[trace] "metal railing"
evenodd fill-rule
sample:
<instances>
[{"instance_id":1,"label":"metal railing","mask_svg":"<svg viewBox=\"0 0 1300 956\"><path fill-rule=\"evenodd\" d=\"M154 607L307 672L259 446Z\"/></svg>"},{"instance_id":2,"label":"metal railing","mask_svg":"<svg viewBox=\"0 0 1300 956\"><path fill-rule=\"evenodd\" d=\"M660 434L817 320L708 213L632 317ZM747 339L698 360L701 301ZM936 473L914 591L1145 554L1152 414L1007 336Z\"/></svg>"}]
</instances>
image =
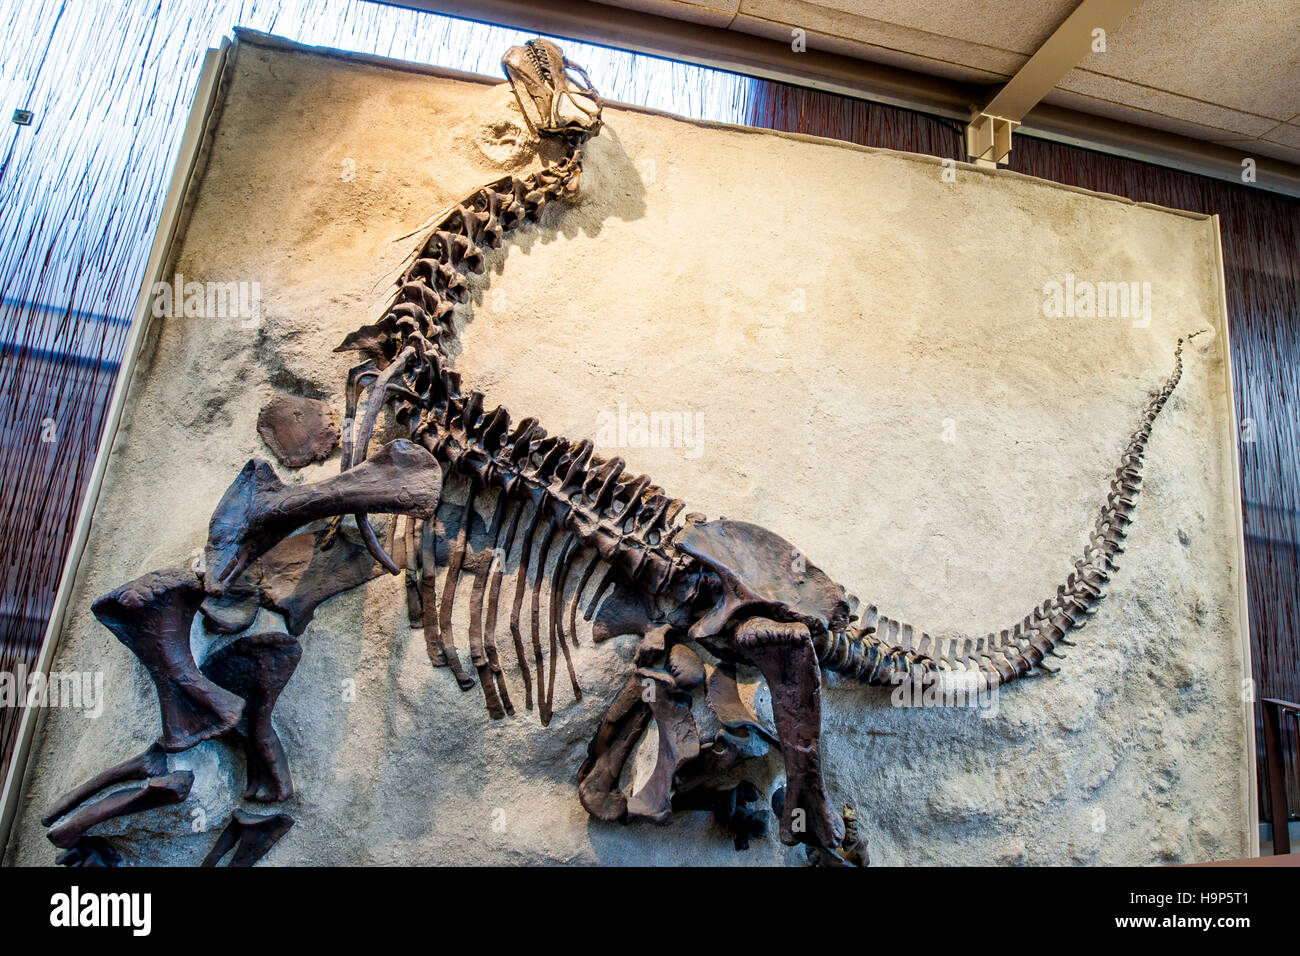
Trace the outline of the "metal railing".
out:
<instances>
[{"instance_id":1,"label":"metal railing","mask_svg":"<svg viewBox=\"0 0 1300 956\"><path fill-rule=\"evenodd\" d=\"M1284 717L1288 716L1300 722L1300 704L1273 698L1262 699L1264 739L1269 789L1273 855L1278 855L1290 853L1289 815L1286 788L1286 782L1281 733L1281 724Z\"/></svg>"}]
</instances>

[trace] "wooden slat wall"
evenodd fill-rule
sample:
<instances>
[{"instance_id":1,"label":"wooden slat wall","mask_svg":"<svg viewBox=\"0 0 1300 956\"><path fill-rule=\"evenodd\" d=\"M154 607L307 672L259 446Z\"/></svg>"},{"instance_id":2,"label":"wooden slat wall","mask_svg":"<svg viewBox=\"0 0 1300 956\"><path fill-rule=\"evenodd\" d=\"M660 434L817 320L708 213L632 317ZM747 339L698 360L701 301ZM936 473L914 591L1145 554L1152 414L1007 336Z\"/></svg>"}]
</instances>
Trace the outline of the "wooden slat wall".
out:
<instances>
[{"instance_id":1,"label":"wooden slat wall","mask_svg":"<svg viewBox=\"0 0 1300 956\"><path fill-rule=\"evenodd\" d=\"M35 659L98 438L120 350L204 49L236 23L289 34L299 39L483 72L519 34L347 0L267 0L121 0L72 19L61 0L11 6L0 43L0 100L36 109L37 128L8 127L0 165L0 389L8 413L0 422L0 668L11 671ZM1300 483L1295 466L1300 440L1297 333L1300 304L1300 203L1238 186L1026 137L1017 137L1011 168L1040 177L1159 204L1221 215L1240 416L1253 420L1253 442L1242 443L1242 462L1257 695L1300 699L1299 577ZM620 100L709 118L963 160L961 129L951 121L813 91L589 48L579 55L602 91ZM8 759L19 711L0 708L0 769ZM1300 808L1295 734L1286 731L1292 806ZM39 440L49 418L55 419L57 441Z\"/></svg>"}]
</instances>

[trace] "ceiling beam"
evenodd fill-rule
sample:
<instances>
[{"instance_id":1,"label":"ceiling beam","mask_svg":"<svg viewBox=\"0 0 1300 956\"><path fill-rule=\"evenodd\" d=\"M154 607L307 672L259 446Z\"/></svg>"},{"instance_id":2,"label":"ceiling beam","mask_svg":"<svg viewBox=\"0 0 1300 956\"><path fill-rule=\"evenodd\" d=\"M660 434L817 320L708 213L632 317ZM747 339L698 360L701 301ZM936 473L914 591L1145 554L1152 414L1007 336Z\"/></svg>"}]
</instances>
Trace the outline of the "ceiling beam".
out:
<instances>
[{"instance_id":1,"label":"ceiling beam","mask_svg":"<svg viewBox=\"0 0 1300 956\"><path fill-rule=\"evenodd\" d=\"M966 152L969 160L979 165L992 167L1009 162L1013 132L1023 120L1091 50L1105 49L1106 33L1119 25L1142 0L1083 0L1006 83L998 89L983 108L974 111L965 131Z\"/></svg>"},{"instance_id":2,"label":"ceiling beam","mask_svg":"<svg viewBox=\"0 0 1300 956\"><path fill-rule=\"evenodd\" d=\"M1106 32L1113 31L1142 0L1083 0L1080 4L979 112L1018 123L1093 49L1095 30Z\"/></svg>"}]
</instances>

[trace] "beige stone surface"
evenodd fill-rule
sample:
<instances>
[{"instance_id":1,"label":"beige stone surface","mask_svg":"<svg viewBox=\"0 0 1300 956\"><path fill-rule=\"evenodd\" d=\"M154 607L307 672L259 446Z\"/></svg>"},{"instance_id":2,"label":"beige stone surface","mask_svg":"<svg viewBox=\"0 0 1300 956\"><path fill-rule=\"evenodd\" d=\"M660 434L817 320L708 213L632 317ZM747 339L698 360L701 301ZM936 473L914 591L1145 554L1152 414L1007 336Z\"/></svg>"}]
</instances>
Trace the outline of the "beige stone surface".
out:
<instances>
[{"instance_id":1,"label":"beige stone surface","mask_svg":"<svg viewBox=\"0 0 1300 956\"><path fill-rule=\"evenodd\" d=\"M1054 592L1082 547L1141 406L1170 372L1176 337L1220 321L1212 222L962 165L951 183L929 159L609 109L606 129L590 146L581 202L550 214L494 256L459 318L456 367L491 399L570 437L592 436L622 411L685 415L699 429L676 447L604 447L707 514L757 521L786 537L862 599L937 633L977 633L1008 626ZM248 457L268 456L255 431L256 412L279 387L341 403L349 357L330 351L349 330L376 318L422 226L477 185L533 161L507 88L244 45L178 267L190 280L261 282L262 321L164 318L136 374L54 668L102 670L107 694L102 718L51 709L39 727L9 861L52 863L38 816L57 794L147 745L159 729L146 672L88 612L93 598L148 570L188 562L203 542L210 510ZM827 691L823 730L831 794L856 805L876 863L1157 863L1241 856L1247 849L1248 794L1230 446L1234 417L1224 385L1222 337L1203 335L1187 350L1185 377L1153 430L1137 517L1110 594L1055 677L1019 682L1001 692L995 712L891 707L889 691L834 685ZM771 838L740 854L704 814L681 815L665 828L590 822L578 802L573 779L605 705L630 668L631 637L594 647L585 628L575 662L586 696L574 704L562 679L549 728L531 714L490 721L478 690L462 694L406 624L402 582L388 577L325 604L303 638L305 655L275 714L299 791L286 807L298 821L268 863L777 863L801 859ZM198 775L190 801L103 828L134 861L196 863L238 802L243 760L213 741L173 759ZM1066 278L1151 283L1151 320L1045 317L1043 286ZM314 481L337 470L334 458L284 478ZM772 763L755 777L769 793L780 777ZM196 654L211 640L196 626ZM502 651L517 692L512 651Z\"/></svg>"},{"instance_id":2,"label":"beige stone surface","mask_svg":"<svg viewBox=\"0 0 1300 956\"><path fill-rule=\"evenodd\" d=\"M1201 104L1205 114L1187 118L1217 127L1222 108L1238 111L1246 116L1271 118L1275 122L1291 120L1300 110L1300 32L1297 28L1297 7L1289 0L1231 0L1221 3L1196 0L1188 5L1175 0L1143 0L1113 34L1105 52L1090 53L1073 73L1087 71L1117 80L1109 98L1116 102L1151 108L1133 97L1140 86L1169 93Z\"/></svg>"}]
</instances>

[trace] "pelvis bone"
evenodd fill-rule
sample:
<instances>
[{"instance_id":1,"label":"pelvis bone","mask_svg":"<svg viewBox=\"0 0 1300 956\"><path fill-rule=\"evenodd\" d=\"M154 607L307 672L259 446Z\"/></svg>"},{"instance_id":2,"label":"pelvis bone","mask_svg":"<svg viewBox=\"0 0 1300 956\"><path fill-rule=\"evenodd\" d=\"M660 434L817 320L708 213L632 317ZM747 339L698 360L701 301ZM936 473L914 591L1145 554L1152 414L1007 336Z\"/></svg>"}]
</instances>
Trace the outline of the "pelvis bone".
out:
<instances>
[{"instance_id":1,"label":"pelvis bone","mask_svg":"<svg viewBox=\"0 0 1300 956\"><path fill-rule=\"evenodd\" d=\"M442 474L438 463L427 450L401 438L386 445L372 458L338 475L312 484L287 486L279 479L270 463L252 458L224 495L211 519L204 561L209 570L204 583L209 594L221 594L242 570L297 528L319 518L371 512L431 517L436 511L441 496Z\"/></svg>"}]
</instances>

